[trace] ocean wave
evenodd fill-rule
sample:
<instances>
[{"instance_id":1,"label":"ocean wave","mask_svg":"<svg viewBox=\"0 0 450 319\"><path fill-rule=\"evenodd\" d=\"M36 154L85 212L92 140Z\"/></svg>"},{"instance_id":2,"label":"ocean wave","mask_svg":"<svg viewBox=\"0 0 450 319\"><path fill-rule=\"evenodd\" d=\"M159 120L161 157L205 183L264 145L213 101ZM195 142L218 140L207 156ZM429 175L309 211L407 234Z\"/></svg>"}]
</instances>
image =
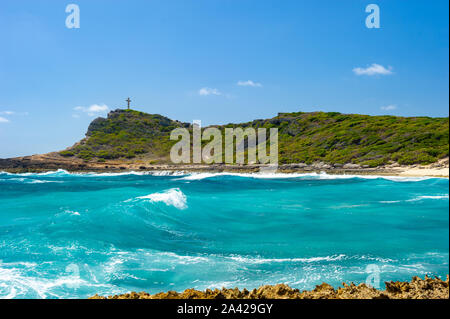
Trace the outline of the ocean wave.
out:
<instances>
[{"instance_id":1,"label":"ocean wave","mask_svg":"<svg viewBox=\"0 0 450 319\"><path fill-rule=\"evenodd\" d=\"M178 188L173 188L160 193L154 193L144 196L137 197L137 199L145 200L149 200L152 202L162 202L169 206L172 206L178 209L187 209L187 198L183 192Z\"/></svg>"},{"instance_id":2,"label":"ocean wave","mask_svg":"<svg viewBox=\"0 0 450 319\"><path fill-rule=\"evenodd\" d=\"M434 195L422 196L418 196L414 198L405 201L410 202L415 201L419 201L427 199L438 199L436 200L443 199L449 199L449 195L447 194L445 195Z\"/></svg>"},{"instance_id":3,"label":"ocean wave","mask_svg":"<svg viewBox=\"0 0 450 319\"><path fill-rule=\"evenodd\" d=\"M386 204L392 204L409 202L413 202L425 200L448 200L449 198L449 194L446 194L442 195L428 195L418 196L410 199L400 200L383 201L379 201L379 203Z\"/></svg>"},{"instance_id":4,"label":"ocean wave","mask_svg":"<svg viewBox=\"0 0 450 319\"><path fill-rule=\"evenodd\" d=\"M395 274L405 275L429 273L428 256L424 254L407 258L391 259L369 254L341 254L284 258L272 258L255 255L212 254L202 253L189 255L183 253L140 248L133 251L122 250L113 246L105 250L99 250L106 258L87 264L78 264L80 272L74 272L74 268L59 265L61 271L49 275L46 268L42 268L42 263L28 263L24 262L4 263L0 262L0 298L58 298L87 297L96 293L109 295L137 289L143 285L166 290L169 285L175 285L170 289L178 290L189 284L198 289L229 287L257 287L263 284L275 284L283 282L299 289L306 289L322 282L331 282L338 284L344 281L348 282L365 278L370 273L367 269L367 265L374 264L378 266L383 279ZM187 276L186 281L178 282L179 272ZM220 276L204 276L209 273L219 272ZM433 256L442 254L433 251ZM417 257L425 259L420 261ZM448 263L444 258L443 263Z\"/></svg>"},{"instance_id":5,"label":"ocean wave","mask_svg":"<svg viewBox=\"0 0 450 319\"><path fill-rule=\"evenodd\" d=\"M73 296L73 292L78 288L106 288L114 290L114 287L108 284L102 284L86 280L75 274L67 273L51 279L46 279L44 274L40 275L36 268L36 264L25 265L18 265L26 267L17 267L17 263L0 263L0 299L27 298L33 295L39 298L69 298ZM62 287L65 290L61 291Z\"/></svg>"},{"instance_id":6,"label":"ocean wave","mask_svg":"<svg viewBox=\"0 0 450 319\"><path fill-rule=\"evenodd\" d=\"M69 210L65 210L64 213L69 215L76 216L80 216L80 213L76 211Z\"/></svg>"},{"instance_id":7,"label":"ocean wave","mask_svg":"<svg viewBox=\"0 0 450 319\"><path fill-rule=\"evenodd\" d=\"M115 172L106 172L102 173L92 172L70 172L66 170L62 169L57 169L59 170L39 173L12 173L0 171L0 175L14 176L27 177L37 177L41 176L54 177L73 176L82 177L107 177L130 176L134 175L137 176L142 176L146 175L155 176L183 176L188 174L184 171L157 170L153 171L137 171Z\"/></svg>"},{"instance_id":8,"label":"ocean wave","mask_svg":"<svg viewBox=\"0 0 450 319\"><path fill-rule=\"evenodd\" d=\"M33 184L37 184L54 183L62 183L62 181L54 181L40 180L32 179L34 180L29 180L25 182L28 183Z\"/></svg>"},{"instance_id":9,"label":"ocean wave","mask_svg":"<svg viewBox=\"0 0 450 319\"><path fill-rule=\"evenodd\" d=\"M171 252L162 252L158 253L159 256L163 256L171 258L175 258L179 264L194 264L204 262L204 263L208 263L211 261L209 257L201 256L200 256L178 255L178 254Z\"/></svg>"},{"instance_id":10,"label":"ocean wave","mask_svg":"<svg viewBox=\"0 0 450 319\"><path fill-rule=\"evenodd\" d=\"M57 176L70 175L75 173L70 173L67 171L63 169L59 169L56 171L51 171L39 173L34 173L30 172L24 173L12 173L1 171L0 174L1 175L13 176L28 177L49 176Z\"/></svg>"},{"instance_id":11,"label":"ocean wave","mask_svg":"<svg viewBox=\"0 0 450 319\"><path fill-rule=\"evenodd\" d=\"M79 176L94 177L108 177L129 176L147 176L145 175L154 176L179 176L186 175L184 172L180 171L141 171L143 172L137 171L130 171L128 172L122 172L112 173L114 172L106 173L96 173L92 172L86 173L68 173L74 175L75 174Z\"/></svg>"},{"instance_id":12,"label":"ocean wave","mask_svg":"<svg viewBox=\"0 0 450 319\"><path fill-rule=\"evenodd\" d=\"M379 203L386 204L390 204L403 202L400 200L394 200L392 201L379 201Z\"/></svg>"},{"instance_id":13,"label":"ocean wave","mask_svg":"<svg viewBox=\"0 0 450 319\"><path fill-rule=\"evenodd\" d=\"M278 263L311 263L330 262L346 260L360 260L375 261L385 263L393 262L394 260L386 258L367 256L364 255L360 256L348 256L344 254L338 254L340 255L335 255L319 257L292 258L265 258L253 257L237 256L225 257L238 262L244 263L255 264Z\"/></svg>"},{"instance_id":14,"label":"ocean wave","mask_svg":"<svg viewBox=\"0 0 450 319\"><path fill-rule=\"evenodd\" d=\"M271 263L280 263L291 262L310 263L326 261L338 261L346 258L346 255L342 254L338 255L321 257L301 258L276 258L272 259L264 258L246 257L240 256L233 256L227 258L242 263L258 264Z\"/></svg>"},{"instance_id":15,"label":"ocean wave","mask_svg":"<svg viewBox=\"0 0 450 319\"><path fill-rule=\"evenodd\" d=\"M413 198L400 200L383 200L378 202L378 203L383 204L395 204L412 202L416 202L424 200L442 200L449 199L448 193L447 195L432 195L418 196Z\"/></svg>"},{"instance_id":16,"label":"ocean wave","mask_svg":"<svg viewBox=\"0 0 450 319\"><path fill-rule=\"evenodd\" d=\"M263 179L289 179L295 178L307 180L324 180L347 179L384 179L397 182L416 182L430 179L435 177L416 177L394 176L372 175L366 175L328 174L324 172L318 173L315 172L311 173L242 173L223 172L219 173L191 173L179 179L184 180L192 181L224 176L228 176Z\"/></svg>"},{"instance_id":17,"label":"ocean wave","mask_svg":"<svg viewBox=\"0 0 450 319\"><path fill-rule=\"evenodd\" d=\"M40 173L12 173L0 171L0 175L18 176L25 177L37 177L41 176L56 177L70 176L87 177L107 177L130 176L134 175L139 176L149 175L150 176L167 176L182 177L179 179L191 181L224 176L230 176L247 178L266 179L291 179L295 178L309 180L323 180L346 179L383 179L398 182L418 182L430 179L449 179L442 177L430 177L426 176L422 177L395 176L373 175L333 174L329 174L325 172L315 173L317 172L307 173L283 173L279 172L271 173L258 172L254 173L244 173L222 172L218 173L198 172L189 172L181 170L164 170L142 171L112 172L99 173L93 172L69 172L63 169L57 169L59 170Z\"/></svg>"},{"instance_id":18,"label":"ocean wave","mask_svg":"<svg viewBox=\"0 0 450 319\"><path fill-rule=\"evenodd\" d=\"M13 178L1 179L0 178L0 182L15 182L27 184L35 184L54 183L63 183L63 181L52 181L46 180L32 179L24 177L11 177Z\"/></svg>"},{"instance_id":19,"label":"ocean wave","mask_svg":"<svg viewBox=\"0 0 450 319\"><path fill-rule=\"evenodd\" d=\"M183 176L188 174L184 171L152 171L150 175L157 176Z\"/></svg>"},{"instance_id":20,"label":"ocean wave","mask_svg":"<svg viewBox=\"0 0 450 319\"><path fill-rule=\"evenodd\" d=\"M258 256L236 255L209 254L207 255L181 255L171 252L159 252L154 255L161 257L165 257L171 259L175 259L177 264L191 264L204 263L208 264L214 262L235 262L241 264L252 264L256 265L261 264L284 263L288 264L293 263L311 264L318 263L330 263L348 260L352 260L385 263L397 262L393 259L366 255L355 255L349 256L345 254L338 254L327 256L305 257L277 258L269 258Z\"/></svg>"},{"instance_id":21,"label":"ocean wave","mask_svg":"<svg viewBox=\"0 0 450 319\"><path fill-rule=\"evenodd\" d=\"M83 173L68 173L69 175L73 175L91 177L106 177L129 176L154 176L158 177L173 176L182 176L187 175L185 171L181 171L156 170L158 171L139 171L117 172L113 172L97 173L93 172Z\"/></svg>"},{"instance_id":22,"label":"ocean wave","mask_svg":"<svg viewBox=\"0 0 450 319\"><path fill-rule=\"evenodd\" d=\"M47 177L60 177L69 176L90 177L103 177L114 176L137 175L151 175L150 172L137 172L133 171L129 172L105 173L85 172L70 172L66 170L62 169L57 169L59 170L39 173L22 173L12 174L14 173L1 172L11 176L34 177L46 176Z\"/></svg>"}]
</instances>

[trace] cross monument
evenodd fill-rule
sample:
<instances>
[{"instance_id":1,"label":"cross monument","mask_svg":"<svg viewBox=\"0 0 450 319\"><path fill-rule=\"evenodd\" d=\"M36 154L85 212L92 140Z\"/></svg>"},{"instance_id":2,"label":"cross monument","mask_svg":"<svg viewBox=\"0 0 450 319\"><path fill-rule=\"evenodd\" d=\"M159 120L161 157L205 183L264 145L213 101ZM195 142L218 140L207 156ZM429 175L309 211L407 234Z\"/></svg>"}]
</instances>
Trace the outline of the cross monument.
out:
<instances>
[{"instance_id":1,"label":"cross monument","mask_svg":"<svg viewBox=\"0 0 450 319\"><path fill-rule=\"evenodd\" d=\"M130 110L130 107L131 99L128 97L126 101L128 105L128 110Z\"/></svg>"}]
</instances>

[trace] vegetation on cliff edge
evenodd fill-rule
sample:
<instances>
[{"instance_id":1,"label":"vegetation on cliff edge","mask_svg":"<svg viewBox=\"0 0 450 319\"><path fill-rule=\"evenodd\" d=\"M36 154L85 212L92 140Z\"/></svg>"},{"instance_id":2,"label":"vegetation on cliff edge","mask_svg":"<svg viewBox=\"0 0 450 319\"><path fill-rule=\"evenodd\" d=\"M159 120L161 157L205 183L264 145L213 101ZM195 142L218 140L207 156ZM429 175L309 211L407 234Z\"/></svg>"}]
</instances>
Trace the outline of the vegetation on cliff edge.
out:
<instances>
[{"instance_id":1,"label":"vegetation on cliff edge","mask_svg":"<svg viewBox=\"0 0 450 319\"><path fill-rule=\"evenodd\" d=\"M315 162L338 163L356 163L373 167L393 162L401 164L429 164L449 155L449 118L375 116L352 114L343 114L335 112L297 112L295 113L282 113L271 119L260 120L239 124L231 124L216 127L222 130L227 127L279 128L279 160L280 164L291 163L311 163ZM108 119L98 118L90 124L86 138L60 154L67 157L73 156L88 160L104 161L111 159L133 159L140 158L155 163L168 161L171 147L176 141L170 141L170 132L177 127L192 128L189 124L171 120L160 115L153 115L132 110L117 110L109 113Z\"/></svg>"}]
</instances>

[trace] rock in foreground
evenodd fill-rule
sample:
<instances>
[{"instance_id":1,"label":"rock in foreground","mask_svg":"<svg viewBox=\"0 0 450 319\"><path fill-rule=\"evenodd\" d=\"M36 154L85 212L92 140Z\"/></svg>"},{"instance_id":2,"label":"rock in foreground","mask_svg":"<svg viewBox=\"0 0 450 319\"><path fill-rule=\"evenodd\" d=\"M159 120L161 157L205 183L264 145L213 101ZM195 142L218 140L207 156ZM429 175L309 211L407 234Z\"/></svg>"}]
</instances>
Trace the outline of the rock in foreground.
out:
<instances>
[{"instance_id":1,"label":"rock in foreground","mask_svg":"<svg viewBox=\"0 0 450 319\"><path fill-rule=\"evenodd\" d=\"M352 283L349 285L343 283L343 287L339 287L337 290L325 283L317 286L314 290L301 292L297 289L293 289L284 284L278 284L274 286L267 285L251 291L246 289L240 290L238 288L230 289L223 288L222 290L217 289L213 290L200 291L193 289L188 289L180 293L174 291L170 291L166 293L158 293L153 295L143 292L138 293L132 292L127 294L104 297L96 295L89 299L449 299L449 276L447 275L446 282L438 278L433 279L426 276L423 280L418 277L413 277L411 282L386 282L386 290L379 290L369 287L364 283L357 286Z\"/></svg>"}]
</instances>

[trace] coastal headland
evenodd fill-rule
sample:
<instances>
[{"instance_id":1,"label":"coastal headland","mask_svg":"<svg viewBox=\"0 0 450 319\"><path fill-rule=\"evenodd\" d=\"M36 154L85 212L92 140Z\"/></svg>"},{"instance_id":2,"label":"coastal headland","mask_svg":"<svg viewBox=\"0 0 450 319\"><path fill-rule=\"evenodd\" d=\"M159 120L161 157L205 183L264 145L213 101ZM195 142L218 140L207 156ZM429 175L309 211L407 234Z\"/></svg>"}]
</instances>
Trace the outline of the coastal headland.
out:
<instances>
[{"instance_id":1,"label":"coastal headland","mask_svg":"<svg viewBox=\"0 0 450 319\"><path fill-rule=\"evenodd\" d=\"M415 176L449 177L449 118L377 116L353 114L343 114L336 112L295 112L293 113L279 113L275 118L256 120L244 123L210 126L222 131L228 128L259 129L278 129L278 173L301 173L324 172L330 174ZM193 125L170 119L161 115L129 110L118 109L110 112L106 118L96 118L89 126L85 138L62 151L5 159L0 159L0 170L14 173L51 171L62 169L73 172L174 171L197 172L258 172L266 170L266 165L248 161L244 164L215 161L211 164L200 163L174 164L170 157L171 149L177 141L171 139L171 132L176 129L193 130ZM245 143L245 153L249 152L249 144ZM209 141L202 139L203 145Z\"/></svg>"}]
</instances>

